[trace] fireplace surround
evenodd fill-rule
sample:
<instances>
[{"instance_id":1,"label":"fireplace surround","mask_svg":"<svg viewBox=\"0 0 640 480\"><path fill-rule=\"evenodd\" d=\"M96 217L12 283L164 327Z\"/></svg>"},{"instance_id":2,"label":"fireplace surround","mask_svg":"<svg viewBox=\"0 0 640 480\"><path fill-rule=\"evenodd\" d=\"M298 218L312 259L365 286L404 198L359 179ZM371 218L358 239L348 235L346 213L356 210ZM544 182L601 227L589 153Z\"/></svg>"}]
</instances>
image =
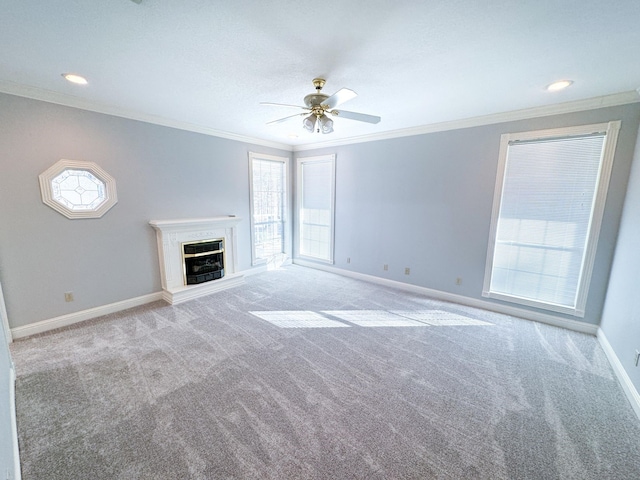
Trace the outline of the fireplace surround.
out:
<instances>
[{"instance_id":1,"label":"fireplace surround","mask_svg":"<svg viewBox=\"0 0 640 480\"><path fill-rule=\"evenodd\" d=\"M237 259L237 225L241 219L233 215L216 217L169 220L153 220L149 222L156 232L162 288L162 298L170 304L176 304L244 283L243 274L238 272Z\"/></svg>"}]
</instances>

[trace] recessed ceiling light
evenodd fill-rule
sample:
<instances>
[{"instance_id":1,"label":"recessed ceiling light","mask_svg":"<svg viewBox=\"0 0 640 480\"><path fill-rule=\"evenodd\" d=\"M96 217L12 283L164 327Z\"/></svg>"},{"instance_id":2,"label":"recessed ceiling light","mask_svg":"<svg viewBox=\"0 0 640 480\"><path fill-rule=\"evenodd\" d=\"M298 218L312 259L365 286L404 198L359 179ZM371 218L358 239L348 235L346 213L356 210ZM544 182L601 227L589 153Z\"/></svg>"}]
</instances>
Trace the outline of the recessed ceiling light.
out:
<instances>
[{"instance_id":1,"label":"recessed ceiling light","mask_svg":"<svg viewBox=\"0 0 640 480\"><path fill-rule=\"evenodd\" d=\"M287 135L288 137L289 138L293 139L298 138L298 135L294 133L291 133Z\"/></svg>"},{"instance_id":2,"label":"recessed ceiling light","mask_svg":"<svg viewBox=\"0 0 640 480\"><path fill-rule=\"evenodd\" d=\"M558 91L568 87L569 86L574 82L570 80L560 80L562 81L558 81L551 84L546 87L547 90L552 92L554 91Z\"/></svg>"},{"instance_id":3,"label":"recessed ceiling light","mask_svg":"<svg viewBox=\"0 0 640 480\"><path fill-rule=\"evenodd\" d=\"M70 73L65 73L61 75L69 82L81 85L85 85L89 82L83 77L79 75Z\"/></svg>"}]
</instances>

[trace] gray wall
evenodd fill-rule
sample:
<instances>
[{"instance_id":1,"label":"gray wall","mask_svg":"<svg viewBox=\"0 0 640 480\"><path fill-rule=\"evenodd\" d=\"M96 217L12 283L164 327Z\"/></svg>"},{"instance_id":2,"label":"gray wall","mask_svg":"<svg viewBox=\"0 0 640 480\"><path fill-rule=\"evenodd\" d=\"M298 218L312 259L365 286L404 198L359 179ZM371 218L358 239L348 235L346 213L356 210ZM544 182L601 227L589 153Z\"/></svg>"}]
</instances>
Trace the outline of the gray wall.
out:
<instances>
[{"instance_id":1,"label":"gray wall","mask_svg":"<svg viewBox=\"0 0 640 480\"><path fill-rule=\"evenodd\" d=\"M251 265L249 203L248 151L291 157L290 152L189 132L8 95L0 94L0 281L3 285L10 326L16 327L70 313L150 294L161 290L155 233L147 222L152 219L168 219L235 214L242 217L238 233L239 269L248 269ZM116 179L118 203L100 219L70 220L42 203L37 176L61 158L94 161ZM65 291L74 291L75 302L64 303Z\"/></svg>"},{"instance_id":2,"label":"gray wall","mask_svg":"<svg viewBox=\"0 0 640 480\"><path fill-rule=\"evenodd\" d=\"M505 123L338 147L297 152L297 158L336 152L336 206L335 267L407 283L481 300L499 148L500 134L507 133L622 120L602 230L584 319L558 314L556 316L598 324L600 320L627 181L640 118L640 104ZM404 274L404 267L411 267L410 277ZM383 271L383 264L389 264L389 271ZM462 285L456 285L457 277L462 278Z\"/></svg>"},{"instance_id":3,"label":"gray wall","mask_svg":"<svg viewBox=\"0 0 640 480\"><path fill-rule=\"evenodd\" d=\"M640 286L640 136L639 138L629 182L617 245L602 319L601 328L615 352L623 367L633 383L636 390L640 392L640 366L636 367L634 363L634 355L636 350L640 350L640 296L638 295Z\"/></svg>"},{"instance_id":4,"label":"gray wall","mask_svg":"<svg viewBox=\"0 0 640 480\"><path fill-rule=\"evenodd\" d=\"M240 269L250 269L248 150L290 157L290 152L252 145L12 96L0 94L0 280L3 284L10 323L15 327L160 291L160 282L154 231L147 225L148 220L234 214L243 217L238 237ZM479 299L481 294L500 137L501 133L623 120L584 321L596 325L600 321L631 161L640 120L640 103L583 112L296 153L297 157L337 153L336 224L336 267ZM38 175L61 158L95 161L117 180L119 202L101 219L69 220L40 202ZM75 302L64 303L64 291L74 291ZM411 276L404 276L404 267L411 267ZM462 277L462 285L455 285L456 277Z\"/></svg>"}]
</instances>

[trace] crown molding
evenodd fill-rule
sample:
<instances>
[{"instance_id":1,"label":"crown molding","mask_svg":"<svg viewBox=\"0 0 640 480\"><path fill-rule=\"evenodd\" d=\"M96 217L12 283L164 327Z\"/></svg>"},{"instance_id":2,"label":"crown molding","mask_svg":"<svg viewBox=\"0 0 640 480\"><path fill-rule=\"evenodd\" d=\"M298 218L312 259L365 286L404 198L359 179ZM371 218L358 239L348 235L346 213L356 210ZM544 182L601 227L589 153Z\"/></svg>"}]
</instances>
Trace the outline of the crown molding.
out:
<instances>
[{"instance_id":1,"label":"crown molding","mask_svg":"<svg viewBox=\"0 0 640 480\"><path fill-rule=\"evenodd\" d=\"M75 108L124 118L167 127L228 139L250 144L264 146L288 151L292 151L292 145L231 133L181 121L135 111L120 107L107 105L73 96L35 87L18 84L12 82L0 81L0 93L4 93Z\"/></svg>"},{"instance_id":2,"label":"crown molding","mask_svg":"<svg viewBox=\"0 0 640 480\"><path fill-rule=\"evenodd\" d=\"M493 124L582 111L640 102L640 87L635 90L575 101L511 111L413 127L331 141L297 145L276 142L222 131L199 125L108 105L79 98L75 96L11 82L0 81L0 92L23 97L143 122L241 142L295 152L411 136Z\"/></svg>"},{"instance_id":3,"label":"crown molding","mask_svg":"<svg viewBox=\"0 0 640 480\"><path fill-rule=\"evenodd\" d=\"M411 136L474 127L541 117L562 114L591 110L640 102L640 87L636 90L581 100L493 114L420 126L339 140L300 145L292 147L294 152L346 145Z\"/></svg>"}]
</instances>

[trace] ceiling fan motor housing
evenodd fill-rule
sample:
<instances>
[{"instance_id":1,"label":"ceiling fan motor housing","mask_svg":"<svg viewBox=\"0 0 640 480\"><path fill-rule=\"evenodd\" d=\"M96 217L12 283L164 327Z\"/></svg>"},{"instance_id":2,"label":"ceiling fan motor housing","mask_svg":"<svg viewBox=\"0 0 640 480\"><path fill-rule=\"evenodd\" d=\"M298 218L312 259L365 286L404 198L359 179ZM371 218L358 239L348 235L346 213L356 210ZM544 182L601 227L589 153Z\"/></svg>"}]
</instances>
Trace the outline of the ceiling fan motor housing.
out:
<instances>
[{"instance_id":1,"label":"ceiling fan motor housing","mask_svg":"<svg viewBox=\"0 0 640 480\"><path fill-rule=\"evenodd\" d=\"M308 95L304 97L304 102L306 106L312 108L312 107L321 105L328 97L329 99L329 95L324 94L320 93L314 93Z\"/></svg>"},{"instance_id":2,"label":"ceiling fan motor housing","mask_svg":"<svg viewBox=\"0 0 640 480\"><path fill-rule=\"evenodd\" d=\"M326 82L323 78L316 78L313 80L313 84L317 91L304 97L304 102L306 106L311 108L320 106L330 96L321 93L321 90L324 86Z\"/></svg>"}]
</instances>

